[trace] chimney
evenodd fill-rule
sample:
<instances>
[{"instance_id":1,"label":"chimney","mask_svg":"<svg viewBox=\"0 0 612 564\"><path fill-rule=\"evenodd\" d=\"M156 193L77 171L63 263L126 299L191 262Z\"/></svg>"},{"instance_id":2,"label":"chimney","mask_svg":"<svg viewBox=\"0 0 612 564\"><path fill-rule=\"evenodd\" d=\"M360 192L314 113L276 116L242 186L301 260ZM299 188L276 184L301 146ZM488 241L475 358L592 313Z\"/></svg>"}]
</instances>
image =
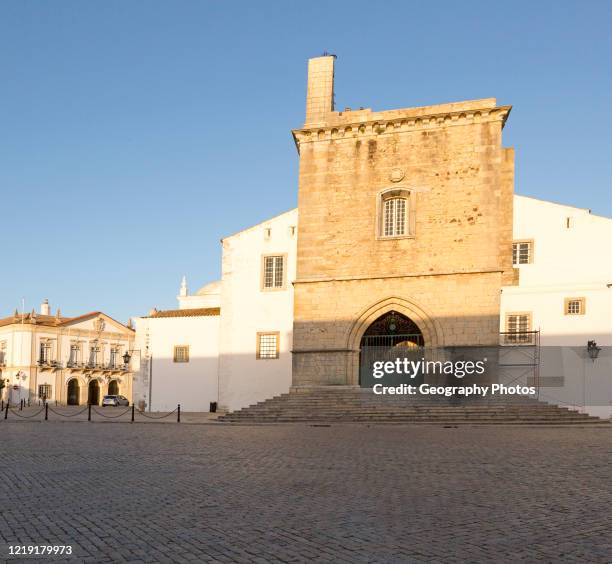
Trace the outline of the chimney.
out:
<instances>
[{"instance_id":1,"label":"chimney","mask_svg":"<svg viewBox=\"0 0 612 564\"><path fill-rule=\"evenodd\" d=\"M306 115L305 125L309 126L326 123L327 114L334 110L334 67L335 55L324 54L323 56L309 59L308 64L308 73Z\"/></svg>"},{"instance_id":2,"label":"chimney","mask_svg":"<svg viewBox=\"0 0 612 564\"><path fill-rule=\"evenodd\" d=\"M50 308L48 299L45 299L42 303L40 307L40 314L43 315L50 315Z\"/></svg>"}]
</instances>

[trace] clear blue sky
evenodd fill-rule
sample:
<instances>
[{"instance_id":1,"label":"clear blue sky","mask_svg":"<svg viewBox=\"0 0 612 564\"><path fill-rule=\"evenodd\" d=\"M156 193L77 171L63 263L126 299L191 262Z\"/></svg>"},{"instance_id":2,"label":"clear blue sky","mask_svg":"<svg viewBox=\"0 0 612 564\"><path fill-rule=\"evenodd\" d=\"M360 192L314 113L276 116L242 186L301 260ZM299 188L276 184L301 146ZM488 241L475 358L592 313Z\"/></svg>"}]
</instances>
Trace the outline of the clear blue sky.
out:
<instances>
[{"instance_id":1,"label":"clear blue sky","mask_svg":"<svg viewBox=\"0 0 612 564\"><path fill-rule=\"evenodd\" d=\"M74 1L3 0L0 4L0 176L2 239L0 270L0 317L11 313L24 296L28 310L46 297L68 315L99 309L123 321L156 307L172 309L182 273L187 274L192 290L220 276L220 238L296 206L298 161L290 130L303 124L307 59L326 50L337 54L336 106L369 107L378 110L487 97L515 106L505 129L505 144L516 148L516 192L587 208L600 215L612 216L612 33L612 2L361 2L243 2L122 0Z\"/></svg>"}]
</instances>

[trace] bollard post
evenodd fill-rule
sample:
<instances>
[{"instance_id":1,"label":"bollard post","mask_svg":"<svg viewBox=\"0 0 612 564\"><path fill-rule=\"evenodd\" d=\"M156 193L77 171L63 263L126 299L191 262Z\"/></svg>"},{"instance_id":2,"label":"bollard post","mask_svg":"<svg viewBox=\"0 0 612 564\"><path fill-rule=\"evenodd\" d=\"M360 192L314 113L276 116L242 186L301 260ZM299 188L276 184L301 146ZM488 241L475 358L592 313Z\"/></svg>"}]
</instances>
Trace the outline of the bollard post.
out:
<instances>
[{"instance_id":1,"label":"bollard post","mask_svg":"<svg viewBox=\"0 0 612 564\"><path fill-rule=\"evenodd\" d=\"M131 422L134 422L135 418L135 408L134 404L132 404L131 415Z\"/></svg>"},{"instance_id":2,"label":"bollard post","mask_svg":"<svg viewBox=\"0 0 612 564\"><path fill-rule=\"evenodd\" d=\"M48 419L48 404L49 403L45 402L45 421L49 420Z\"/></svg>"},{"instance_id":3,"label":"bollard post","mask_svg":"<svg viewBox=\"0 0 612 564\"><path fill-rule=\"evenodd\" d=\"M19 410L22 411L23 409L23 405L24 401L22 398L20 401L20 406Z\"/></svg>"},{"instance_id":4,"label":"bollard post","mask_svg":"<svg viewBox=\"0 0 612 564\"><path fill-rule=\"evenodd\" d=\"M177 411L177 423L180 423L180 413L181 411L180 404L178 404Z\"/></svg>"},{"instance_id":5,"label":"bollard post","mask_svg":"<svg viewBox=\"0 0 612 564\"><path fill-rule=\"evenodd\" d=\"M9 408L10 400L7 400L6 406L5 408L5 412L4 419L6 420L8 416L8 412Z\"/></svg>"},{"instance_id":6,"label":"bollard post","mask_svg":"<svg viewBox=\"0 0 612 564\"><path fill-rule=\"evenodd\" d=\"M91 421L91 403L89 403L88 406L88 421Z\"/></svg>"},{"instance_id":7,"label":"bollard post","mask_svg":"<svg viewBox=\"0 0 612 564\"><path fill-rule=\"evenodd\" d=\"M29 397L27 401L28 407L30 407L30 401Z\"/></svg>"},{"instance_id":8,"label":"bollard post","mask_svg":"<svg viewBox=\"0 0 612 564\"><path fill-rule=\"evenodd\" d=\"M4 411L4 401L2 398L1 403L1 411Z\"/></svg>"}]
</instances>

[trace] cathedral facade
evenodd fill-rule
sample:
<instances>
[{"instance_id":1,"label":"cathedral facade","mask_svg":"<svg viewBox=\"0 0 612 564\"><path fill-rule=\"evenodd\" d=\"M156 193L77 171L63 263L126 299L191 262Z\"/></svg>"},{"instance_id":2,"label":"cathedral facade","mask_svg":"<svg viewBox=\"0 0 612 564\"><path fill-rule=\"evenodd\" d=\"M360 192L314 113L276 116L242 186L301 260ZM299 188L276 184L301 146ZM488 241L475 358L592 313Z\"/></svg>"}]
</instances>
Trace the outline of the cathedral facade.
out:
<instances>
[{"instance_id":1,"label":"cathedral facade","mask_svg":"<svg viewBox=\"0 0 612 564\"><path fill-rule=\"evenodd\" d=\"M305 125L292 133L300 158L297 208L222 239L222 278L190 294L184 279L178 294L178 310L158 312L136 320L136 343L144 361L134 384L134 399L162 411L178 403L200 412L215 404L222 410L233 411L290 391L313 386L363 386L368 349L418 347L419 353L469 347L522 347L534 358L543 358L539 345L574 347L576 355L565 366L565 382L558 360L538 367L538 385L550 387L552 400L573 403L577 394L561 395L569 380L588 369L590 377L605 380L612 369L612 358L602 354L596 365L585 359L587 342L612 347L612 262L600 260L597 249L612 243L612 220L581 209L514 194L514 151L502 146L502 132L511 108L486 99L388 111L334 109L334 56L324 56L309 60Z\"/></svg>"},{"instance_id":2,"label":"cathedral facade","mask_svg":"<svg viewBox=\"0 0 612 564\"><path fill-rule=\"evenodd\" d=\"M516 282L512 261L513 151L502 146L502 130L510 112L510 106L497 106L495 98L379 112L368 109L334 111L334 56L326 56L309 60L305 126L292 132L300 155L298 212L299 218L294 316L293 385L357 385L359 380L359 351L363 336L374 322L390 312L412 321L424 347L445 347L459 345L497 345L499 339L501 287Z\"/></svg>"}]
</instances>

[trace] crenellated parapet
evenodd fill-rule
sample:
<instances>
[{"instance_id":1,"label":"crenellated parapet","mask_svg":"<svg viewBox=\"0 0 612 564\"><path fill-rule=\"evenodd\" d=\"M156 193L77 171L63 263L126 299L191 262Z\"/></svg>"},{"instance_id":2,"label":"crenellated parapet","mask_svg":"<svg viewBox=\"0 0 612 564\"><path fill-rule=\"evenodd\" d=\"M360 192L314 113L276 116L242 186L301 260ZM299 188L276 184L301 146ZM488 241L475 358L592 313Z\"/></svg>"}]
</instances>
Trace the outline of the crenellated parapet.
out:
<instances>
[{"instance_id":1,"label":"crenellated parapet","mask_svg":"<svg viewBox=\"0 0 612 564\"><path fill-rule=\"evenodd\" d=\"M501 122L503 127L510 113L512 106L503 106L481 107L469 102L465 102L467 109L458 104L449 104L450 110L427 113L422 113L428 108L416 108L376 113L366 110L351 112L335 112L331 114L327 125L300 128L292 131L297 146L310 142L351 138L382 136L403 132L428 130L456 126L462 126L492 122Z\"/></svg>"}]
</instances>

